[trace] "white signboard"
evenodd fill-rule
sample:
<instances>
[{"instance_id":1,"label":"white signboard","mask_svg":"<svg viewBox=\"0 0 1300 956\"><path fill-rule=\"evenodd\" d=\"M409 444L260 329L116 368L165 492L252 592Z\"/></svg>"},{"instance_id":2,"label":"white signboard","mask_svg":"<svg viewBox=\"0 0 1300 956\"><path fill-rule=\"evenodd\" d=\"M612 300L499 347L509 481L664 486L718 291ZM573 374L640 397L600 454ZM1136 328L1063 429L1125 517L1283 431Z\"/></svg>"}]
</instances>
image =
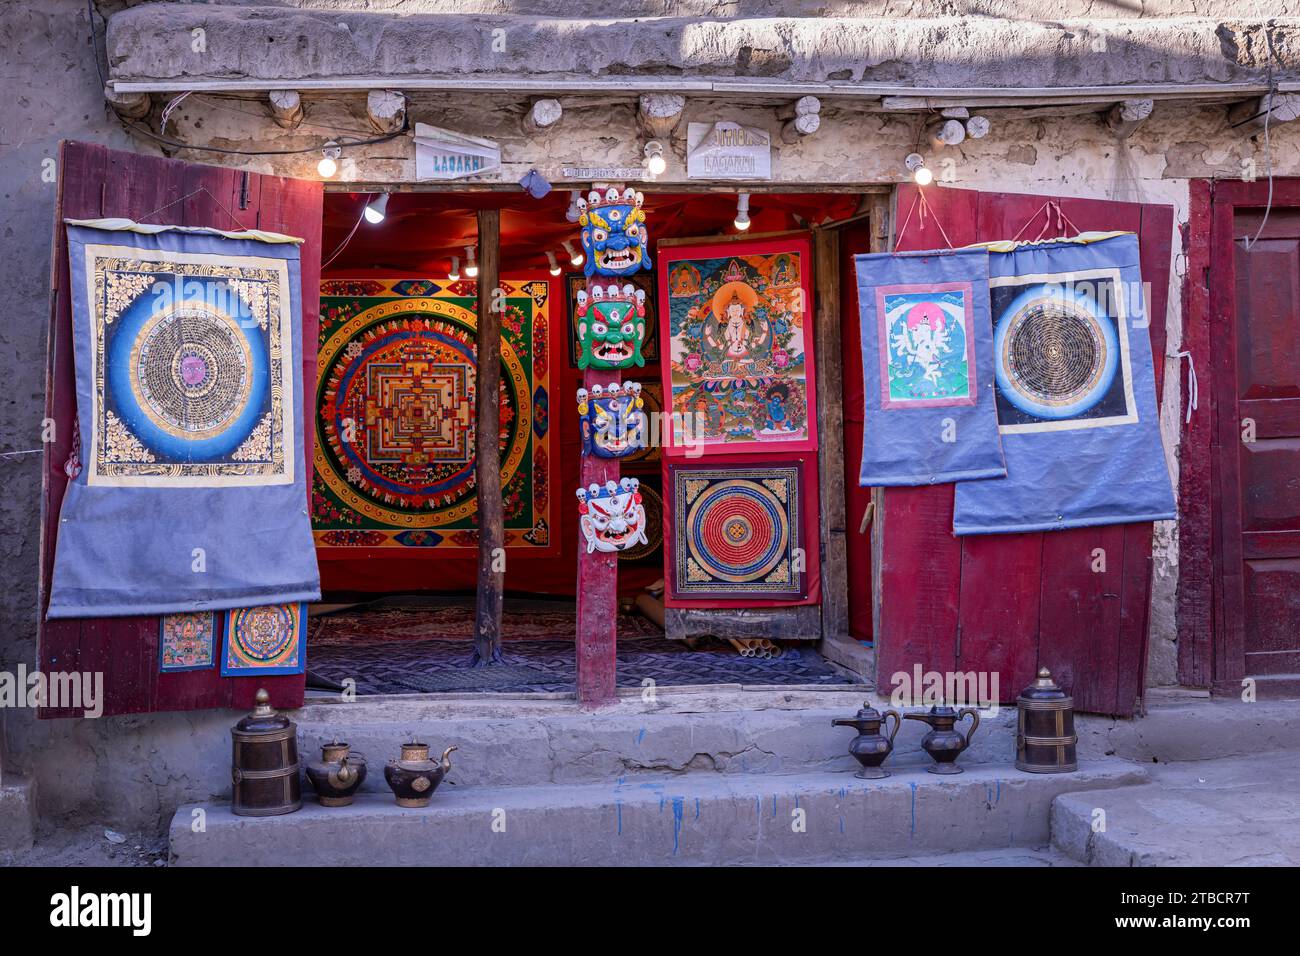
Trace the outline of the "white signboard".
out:
<instances>
[{"instance_id":1,"label":"white signboard","mask_svg":"<svg viewBox=\"0 0 1300 956\"><path fill-rule=\"evenodd\" d=\"M726 179L771 180L771 139L766 131L727 121L712 123L688 123L688 179Z\"/></svg>"},{"instance_id":2,"label":"white signboard","mask_svg":"<svg viewBox=\"0 0 1300 956\"><path fill-rule=\"evenodd\" d=\"M416 180L451 180L500 171L500 145L489 140L417 122L415 129L416 159Z\"/></svg>"}]
</instances>

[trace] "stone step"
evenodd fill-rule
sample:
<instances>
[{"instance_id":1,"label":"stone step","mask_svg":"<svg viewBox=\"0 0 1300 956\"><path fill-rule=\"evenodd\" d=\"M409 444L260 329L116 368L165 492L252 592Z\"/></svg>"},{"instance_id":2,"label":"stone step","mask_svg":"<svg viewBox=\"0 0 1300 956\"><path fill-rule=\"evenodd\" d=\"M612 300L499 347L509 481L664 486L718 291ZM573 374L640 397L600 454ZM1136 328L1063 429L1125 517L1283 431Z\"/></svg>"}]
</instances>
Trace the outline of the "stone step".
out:
<instances>
[{"instance_id":1,"label":"stone step","mask_svg":"<svg viewBox=\"0 0 1300 956\"><path fill-rule=\"evenodd\" d=\"M710 770L725 774L857 770L847 751L853 730L831 726L832 718L851 716L869 695L877 708L889 707L887 700L860 687L804 689L745 689L724 687L664 689L650 702L633 693L600 711L583 711L571 700L483 695L361 698L354 702L312 700L291 715L298 724L300 753L304 761L318 757L321 744L335 739L347 741L377 768L396 755L400 743L416 737L438 750L455 744L457 779L467 786L522 786L550 783L601 783L623 776ZM1146 763L1200 760L1286 749L1300 739L1300 708L1291 703L1196 699L1152 699L1146 716L1131 720L1076 714L1079 758L1098 759L1114 756ZM1016 708L1003 705L995 714L985 709L971 748L959 758L962 764L1014 764ZM904 721L886 768L923 768L930 763L919 743L928 728L919 721ZM229 742L212 737L213 793L222 793ZM380 773L367 780L366 790L386 793Z\"/></svg>"},{"instance_id":2,"label":"stone step","mask_svg":"<svg viewBox=\"0 0 1300 956\"><path fill-rule=\"evenodd\" d=\"M305 706L293 716L298 725L300 754L304 761L319 758L321 745L335 739L347 741L377 772L368 776L364 790L387 793L381 771L402 742L417 738L439 752L449 745L459 748L452 758L461 785L501 787L556 783L599 783L644 774L669 774L708 770L724 774L795 773L809 771L856 771L859 767L847 751L855 731L832 725L832 718L851 717L862 704L863 690L852 693L757 694L750 691L721 698L709 694L679 695L674 706L654 711L631 705L589 713L557 702L534 713L524 707L509 717L485 706L477 713L471 701L458 706L430 704L431 712L410 701L394 707L365 703ZM1008 768L1014 759L1015 709L1003 707L995 715L986 710L970 749L960 757L962 764L1000 763ZM919 721L904 721L886 768L924 768L932 762L919 745L929 728ZM683 701L697 696L696 710Z\"/></svg>"},{"instance_id":3,"label":"stone step","mask_svg":"<svg viewBox=\"0 0 1300 956\"><path fill-rule=\"evenodd\" d=\"M499 787L458 785L454 769L426 809L400 809L389 794L363 792L349 808L323 808L309 795L297 813L267 818L236 817L225 804L185 805L177 811L170 829L170 862L179 865L382 865L722 865L876 859L1042 845L1048 843L1050 801L1066 791L1138 784L1146 780L1145 768L1121 760L1082 763L1077 774L1025 775L1002 765L972 764L963 774L944 777L916 769L899 771L885 780L860 780L850 772L649 774L624 776L608 783ZM505 832L494 832L494 821L504 821Z\"/></svg>"},{"instance_id":4,"label":"stone step","mask_svg":"<svg viewBox=\"0 0 1300 956\"><path fill-rule=\"evenodd\" d=\"M36 804L35 781L19 778L10 773L6 773L0 786L0 859L9 854L24 851L32 847L36 823Z\"/></svg>"},{"instance_id":5,"label":"stone step","mask_svg":"<svg viewBox=\"0 0 1300 956\"><path fill-rule=\"evenodd\" d=\"M1070 858L1095 866L1193 866L1300 865L1300 835L1294 825L1300 818L1300 752L1284 752L1262 756L1213 760L1149 767L1150 782L1141 786L1065 793L1053 800L1051 811L1052 846Z\"/></svg>"}]
</instances>

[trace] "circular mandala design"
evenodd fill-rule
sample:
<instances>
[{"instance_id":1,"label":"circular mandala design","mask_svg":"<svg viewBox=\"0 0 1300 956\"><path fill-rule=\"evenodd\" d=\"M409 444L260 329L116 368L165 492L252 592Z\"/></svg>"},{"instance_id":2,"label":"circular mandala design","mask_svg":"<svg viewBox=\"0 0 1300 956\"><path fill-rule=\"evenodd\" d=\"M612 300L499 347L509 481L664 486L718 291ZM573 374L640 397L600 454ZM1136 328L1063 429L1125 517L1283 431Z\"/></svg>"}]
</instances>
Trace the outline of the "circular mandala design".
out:
<instances>
[{"instance_id":1,"label":"circular mandala design","mask_svg":"<svg viewBox=\"0 0 1300 956\"><path fill-rule=\"evenodd\" d=\"M1089 303L1058 294L1029 297L1022 303L1014 303L1006 318L1001 321L994 337L999 362L995 373L1003 396L1020 410L1038 418L1059 420L1078 416L1098 403L1110 388L1117 366L1117 341L1113 330L1105 319L1095 313Z\"/></svg>"},{"instance_id":2,"label":"circular mandala design","mask_svg":"<svg viewBox=\"0 0 1300 956\"><path fill-rule=\"evenodd\" d=\"M767 488L756 482L742 479L734 479L711 486L691 505L687 519L690 555L706 572L717 579L738 583L760 580L771 572L785 555L789 539L789 530L785 508Z\"/></svg>"},{"instance_id":3,"label":"circular mandala design","mask_svg":"<svg viewBox=\"0 0 1300 956\"><path fill-rule=\"evenodd\" d=\"M131 357L131 385L138 407L154 426L174 436L197 441L220 434L247 410L252 386L253 359L246 335L229 315L191 301L145 321L133 345Z\"/></svg>"},{"instance_id":4,"label":"circular mandala design","mask_svg":"<svg viewBox=\"0 0 1300 956\"><path fill-rule=\"evenodd\" d=\"M248 661L265 665L278 663L293 653L296 639L294 613L293 609L285 606L265 606L245 609L233 615L231 620L232 638L238 656Z\"/></svg>"},{"instance_id":5,"label":"circular mandala design","mask_svg":"<svg viewBox=\"0 0 1300 956\"><path fill-rule=\"evenodd\" d=\"M413 300L406 303L383 303L357 316L321 348L320 451L325 457L322 479L347 505L368 518L407 528L438 527L476 513L476 489L474 481L476 376L472 327L453 318L416 309ZM518 355L503 340L501 402L502 484L508 484L524 460L533 413L526 374Z\"/></svg>"}]
</instances>

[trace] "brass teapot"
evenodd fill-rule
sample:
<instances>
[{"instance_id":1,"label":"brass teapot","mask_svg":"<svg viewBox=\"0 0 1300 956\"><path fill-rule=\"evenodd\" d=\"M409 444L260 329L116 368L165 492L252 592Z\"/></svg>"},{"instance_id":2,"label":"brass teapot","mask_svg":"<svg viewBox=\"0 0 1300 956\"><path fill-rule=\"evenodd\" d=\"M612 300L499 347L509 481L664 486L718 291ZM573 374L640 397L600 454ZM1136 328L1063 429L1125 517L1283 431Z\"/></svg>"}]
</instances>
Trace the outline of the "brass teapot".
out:
<instances>
[{"instance_id":1,"label":"brass teapot","mask_svg":"<svg viewBox=\"0 0 1300 956\"><path fill-rule=\"evenodd\" d=\"M388 763L385 768L385 779L394 793L397 804L402 807L415 808L428 806L433 793L451 768L450 753L458 749L455 745L444 749L440 760L430 759L430 748L428 744L413 741L401 745L399 758Z\"/></svg>"},{"instance_id":2,"label":"brass teapot","mask_svg":"<svg viewBox=\"0 0 1300 956\"><path fill-rule=\"evenodd\" d=\"M367 766L364 756L351 752L349 744L338 742L336 738L332 743L323 745L321 759L308 762L305 769L309 781L317 793L320 805L326 807L350 806L356 793L366 778Z\"/></svg>"},{"instance_id":3,"label":"brass teapot","mask_svg":"<svg viewBox=\"0 0 1300 956\"><path fill-rule=\"evenodd\" d=\"M910 713L904 715L904 719L914 719L927 723L932 729L922 738L921 747L937 762L927 770L936 774L956 774L964 771L955 764L957 757L970 746L970 741L981 722L976 708L964 707L957 711L951 707L935 705L926 713ZM970 730L964 735L953 726L968 715L973 719Z\"/></svg>"},{"instance_id":4,"label":"brass teapot","mask_svg":"<svg viewBox=\"0 0 1300 956\"><path fill-rule=\"evenodd\" d=\"M850 742L849 752L863 767L855 776L865 779L878 779L890 776L881 766L892 752L894 739L901 724L900 714L892 709L886 710L883 714L870 705L870 701L864 701L864 705L853 718L832 719L832 726L853 726L859 734ZM880 731L882 723L887 725L889 715L894 717L893 729L887 736Z\"/></svg>"}]
</instances>

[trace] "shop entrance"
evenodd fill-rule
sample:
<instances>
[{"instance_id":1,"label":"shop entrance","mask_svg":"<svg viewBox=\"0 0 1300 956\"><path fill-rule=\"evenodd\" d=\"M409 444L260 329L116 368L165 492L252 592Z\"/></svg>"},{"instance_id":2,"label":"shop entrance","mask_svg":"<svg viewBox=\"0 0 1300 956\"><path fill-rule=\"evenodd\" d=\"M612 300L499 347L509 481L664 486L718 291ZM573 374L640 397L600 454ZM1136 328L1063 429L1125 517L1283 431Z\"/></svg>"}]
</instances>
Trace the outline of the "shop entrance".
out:
<instances>
[{"instance_id":1,"label":"shop entrance","mask_svg":"<svg viewBox=\"0 0 1300 956\"><path fill-rule=\"evenodd\" d=\"M382 222L369 222L363 212L376 193L326 192L324 202L318 367L311 419L316 446L311 509L324 601L309 611L307 693L406 694L440 692L573 692L579 579L578 489L582 444L574 397L584 378L571 319L576 293L586 286L569 191L556 190L540 200L523 193L398 191L387 195ZM638 479L647 514L647 542L618 555L617 683L622 687L685 684L813 684L850 682L805 642L696 633L681 641L664 632L664 467L658 436L644 452L620 461L620 473ZM484 209L500 210L499 271L503 303L500 408L504 591L501 663L492 667L468 667L474 632L479 510L475 483L476 325L477 214ZM724 243L751 235L791 233L857 209L858 196L766 195L752 198L748 232L736 229L737 193L650 194L645 198L652 243L690 237ZM634 277L650 305L641 365L621 372L622 383L638 383L657 436L664 407L662 365L668 342L657 301L657 272Z\"/></svg>"}]
</instances>

